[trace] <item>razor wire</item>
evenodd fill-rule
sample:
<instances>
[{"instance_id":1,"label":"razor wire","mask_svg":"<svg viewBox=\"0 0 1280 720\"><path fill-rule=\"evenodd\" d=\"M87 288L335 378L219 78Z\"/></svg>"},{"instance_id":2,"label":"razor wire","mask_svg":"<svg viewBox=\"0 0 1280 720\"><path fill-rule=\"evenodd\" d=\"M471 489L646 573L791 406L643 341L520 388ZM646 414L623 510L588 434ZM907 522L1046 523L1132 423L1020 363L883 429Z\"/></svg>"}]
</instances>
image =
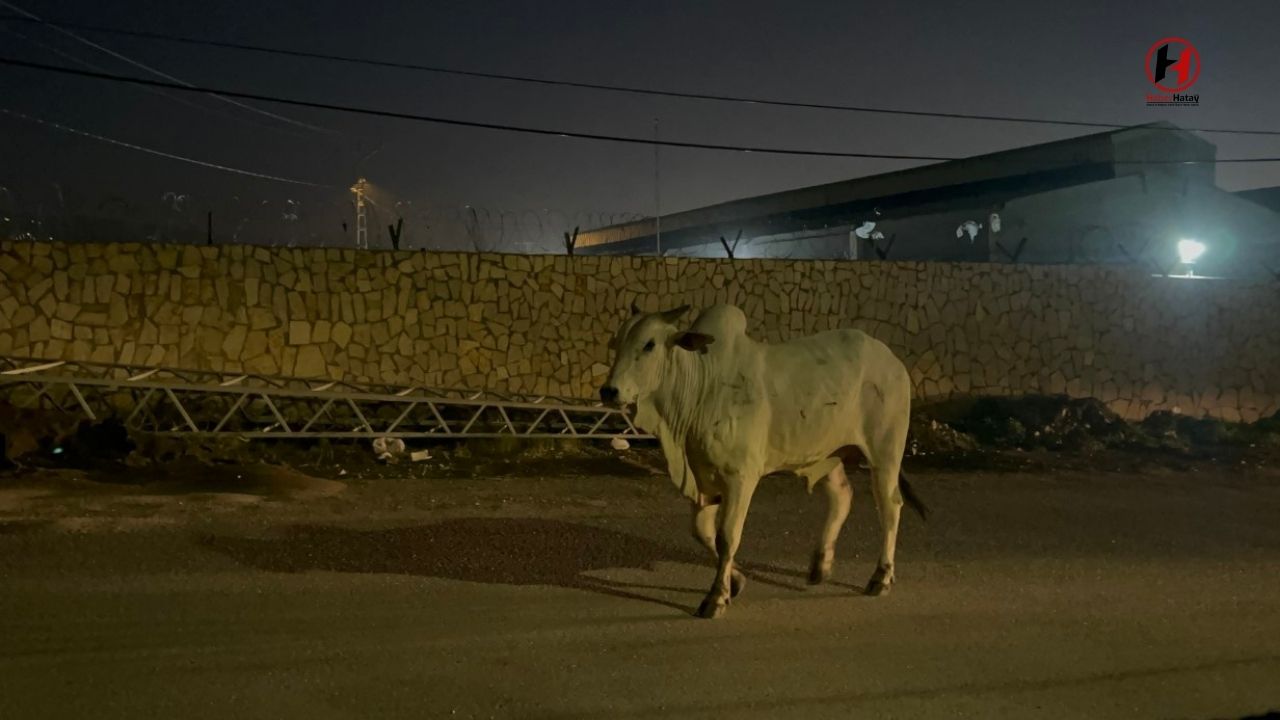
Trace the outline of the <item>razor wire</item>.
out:
<instances>
[{"instance_id":1,"label":"razor wire","mask_svg":"<svg viewBox=\"0 0 1280 720\"><path fill-rule=\"evenodd\" d=\"M0 184L0 238L18 240L208 244L245 244L275 247L355 247L355 198L309 197L203 196L180 189L166 190L148 198L79 194L56 182L23 190ZM639 212L568 208L511 208L384 198L366 201L370 248L392 249L393 239L389 227L403 220L399 249L523 253L530 254L563 252L563 233L633 222L647 217Z\"/></svg>"}]
</instances>

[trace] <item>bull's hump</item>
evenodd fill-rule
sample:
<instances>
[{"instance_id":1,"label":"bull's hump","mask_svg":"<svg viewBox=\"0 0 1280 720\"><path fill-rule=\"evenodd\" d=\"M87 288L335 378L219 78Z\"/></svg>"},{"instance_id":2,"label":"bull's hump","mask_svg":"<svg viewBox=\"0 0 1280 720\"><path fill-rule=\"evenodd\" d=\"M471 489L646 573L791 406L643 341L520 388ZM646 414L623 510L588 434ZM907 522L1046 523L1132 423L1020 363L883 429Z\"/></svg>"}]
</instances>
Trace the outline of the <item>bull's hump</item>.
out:
<instances>
[{"instance_id":1,"label":"bull's hump","mask_svg":"<svg viewBox=\"0 0 1280 720\"><path fill-rule=\"evenodd\" d=\"M744 312L738 307L728 304L720 304L709 307L700 314L691 328L692 331L708 334L720 340L745 335L747 326L747 320Z\"/></svg>"}]
</instances>

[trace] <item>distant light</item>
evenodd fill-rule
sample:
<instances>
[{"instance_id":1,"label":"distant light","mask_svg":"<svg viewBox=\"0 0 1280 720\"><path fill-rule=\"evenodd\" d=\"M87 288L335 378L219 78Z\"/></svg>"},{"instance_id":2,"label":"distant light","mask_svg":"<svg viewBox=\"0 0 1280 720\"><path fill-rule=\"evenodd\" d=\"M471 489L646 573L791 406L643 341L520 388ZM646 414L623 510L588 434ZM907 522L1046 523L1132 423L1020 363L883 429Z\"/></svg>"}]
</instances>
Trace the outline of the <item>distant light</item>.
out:
<instances>
[{"instance_id":1,"label":"distant light","mask_svg":"<svg viewBox=\"0 0 1280 720\"><path fill-rule=\"evenodd\" d=\"M1206 245L1198 241L1190 239L1180 239L1177 244L1177 252L1182 263L1189 265L1195 263L1203 254L1207 249Z\"/></svg>"},{"instance_id":2,"label":"distant light","mask_svg":"<svg viewBox=\"0 0 1280 720\"><path fill-rule=\"evenodd\" d=\"M975 241L977 236L983 225L972 220L968 220L956 228L956 237L962 239L967 234L971 243Z\"/></svg>"},{"instance_id":3,"label":"distant light","mask_svg":"<svg viewBox=\"0 0 1280 720\"><path fill-rule=\"evenodd\" d=\"M63 448L61 447L55 447L52 452L55 455L59 455L63 453Z\"/></svg>"}]
</instances>

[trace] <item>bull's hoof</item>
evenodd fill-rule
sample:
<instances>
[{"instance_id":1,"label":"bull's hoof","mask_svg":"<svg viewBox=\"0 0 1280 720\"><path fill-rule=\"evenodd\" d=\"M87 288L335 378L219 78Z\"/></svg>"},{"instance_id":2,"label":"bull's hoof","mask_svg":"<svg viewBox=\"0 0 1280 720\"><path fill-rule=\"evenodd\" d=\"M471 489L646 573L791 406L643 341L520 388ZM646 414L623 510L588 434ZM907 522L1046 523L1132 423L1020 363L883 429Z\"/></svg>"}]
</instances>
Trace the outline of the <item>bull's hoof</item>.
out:
<instances>
[{"instance_id":1,"label":"bull's hoof","mask_svg":"<svg viewBox=\"0 0 1280 720\"><path fill-rule=\"evenodd\" d=\"M868 596L877 597L885 595L889 593L892 585L882 582L874 581L869 583L865 589L864 594Z\"/></svg>"},{"instance_id":2,"label":"bull's hoof","mask_svg":"<svg viewBox=\"0 0 1280 720\"><path fill-rule=\"evenodd\" d=\"M727 609L727 602L719 601L717 598L707 597L701 604L696 614L698 618L709 619L718 619L724 616Z\"/></svg>"},{"instance_id":3,"label":"bull's hoof","mask_svg":"<svg viewBox=\"0 0 1280 720\"><path fill-rule=\"evenodd\" d=\"M889 593L894 580L892 568L888 566L880 566L875 570L866 587L864 593L869 596L881 596Z\"/></svg>"},{"instance_id":4,"label":"bull's hoof","mask_svg":"<svg viewBox=\"0 0 1280 720\"><path fill-rule=\"evenodd\" d=\"M825 583L831 576L833 564L833 560L824 553L818 550L812 557L808 580L808 585L819 585Z\"/></svg>"},{"instance_id":5,"label":"bull's hoof","mask_svg":"<svg viewBox=\"0 0 1280 720\"><path fill-rule=\"evenodd\" d=\"M731 573L730 592L730 598L736 598L742 591L747 583L746 577L740 572L735 570Z\"/></svg>"}]
</instances>

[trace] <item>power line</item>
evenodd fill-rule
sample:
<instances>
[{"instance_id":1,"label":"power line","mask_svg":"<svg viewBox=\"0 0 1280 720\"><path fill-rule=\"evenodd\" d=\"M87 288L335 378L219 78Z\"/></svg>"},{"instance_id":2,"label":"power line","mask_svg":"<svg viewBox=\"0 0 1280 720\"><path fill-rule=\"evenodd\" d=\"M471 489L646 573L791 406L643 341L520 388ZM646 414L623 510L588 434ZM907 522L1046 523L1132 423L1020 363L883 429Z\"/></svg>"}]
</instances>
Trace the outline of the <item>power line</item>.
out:
<instances>
[{"instance_id":1,"label":"power line","mask_svg":"<svg viewBox=\"0 0 1280 720\"><path fill-rule=\"evenodd\" d=\"M964 159L952 156L865 153L703 143L589 133L473 121L296 99L202 86L190 86L173 83L64 67L9 58L0 57L0 64L62 74L116 82L195 92L370 116L390 118L445 125L547 136L553 136L640 145L782 155L921 161L942 161ZM1118 164L1211 164L1280 162L1280 157L1263 157L1202 160L1152 160L1114 161Z\"/></svg>"},{"instance_id":2,"label":"power line","mask_svg":"<svg viewBox=\"0 0 1280 720\"><path fill-rule=\"evenodd\" d=\"M249 119L219 108L211 108L157 88L149 88L145 87L139 89L145 92L154 94L180 104L200 111L204 113L213 113L221 117L242 122L250 122L256 126L295 135L296 131L288 130L274 123L268 124ZM33 45L67 60L77 65L101 72L107 72L106 68L55 47L42 42L10 28L0 28L4 32L17 37Z\"/></svg>"},{"instance_id":3,"label":"power line","mask_svg":"<svg viewBox=\"0 0 1280 720\"><path fill-rule=\"evenodd\" d=\"M0 4L22 16L19 20L28 20L35 23L46 25L71 38L98 51L166 80L193 88L194 86L187 82L78 35L54 23L48 23L38 16L5 0L0 0ZM214 97L223 102L275 120L317 132L330 133L334 131L318 127L241 103L226 97Z\"/></svg>"},{"instance_id":4,"label":"power line","mask_svg":"<svg viewBox=\"0 0 1280 720\"><path fill-rule=\"evenodd\" d=\"M939 161L957 159L953 157L903 154L883 154L758 147L674 141L548 129L464 120L311 101L291 99L261 94L199 86L188 86L167 82L70 68L8 58L0 57L0 64L109 81L204 93L318 109L447 125L548 136L554 136L652 146L656 143L663 146L728 151L792 155L924 161Z\"/></svg>"},{"instance_id":5,"label":"power line","mask_svg":"<svg viewBox=\"0 0 1280 720\"><path fill-rule=\"evenodd\" d=\"M221 41L89 24L0 16L0 21L33 22L54 27L71 28L114 35L181 44L255 52L283 56L477 78L651 96L807 109L934 118L1112 129L1128 127L1124 124L1089 121L1061 120L1019 116L912 110L832 103L778 100L771 98L665 90L478 71L406 62L271 47L237 42ZM1261 130L1226 128L1201 128L1191 127L1184 130L1207 133L1277 136L1280 130Z\"/></svg>"},{"instance_id":6,"label":"power line","mask_svg":"<svg viewBox=\"0 0 1280 720\"><path fill-rule=\"evenodd\" d=\"M327 185L256 172L196 159L146 147L81 130L54 122L34 117L15 111L0 107L0 113L62 131L148 154L241 175L284 183L314 187L334 187Z\"/></svg>"}]
</instances>

